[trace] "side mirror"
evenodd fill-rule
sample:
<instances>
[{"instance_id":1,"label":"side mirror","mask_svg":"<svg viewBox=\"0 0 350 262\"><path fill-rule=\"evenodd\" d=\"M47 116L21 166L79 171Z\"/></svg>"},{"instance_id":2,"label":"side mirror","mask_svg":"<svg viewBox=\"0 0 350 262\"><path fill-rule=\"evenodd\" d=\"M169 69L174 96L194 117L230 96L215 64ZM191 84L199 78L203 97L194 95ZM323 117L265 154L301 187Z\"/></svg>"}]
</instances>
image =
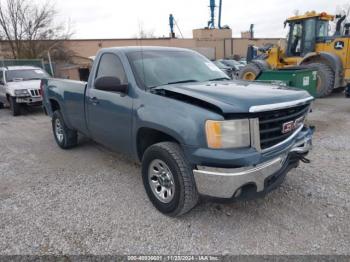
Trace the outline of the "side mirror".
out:
<instances>
[{"instance_id":1,"label":"side mirror","mask_svg":"<svg viewBox=\"0 0 350 262\"><path fill-rule=\"evenodd\" d=\"M100 77L95 80L95 88L98 90L113 92L115 92L126 93L128 88L128 84L121 84L121 82L119 78L115 77Z\"/></svg>"}]
</instances>

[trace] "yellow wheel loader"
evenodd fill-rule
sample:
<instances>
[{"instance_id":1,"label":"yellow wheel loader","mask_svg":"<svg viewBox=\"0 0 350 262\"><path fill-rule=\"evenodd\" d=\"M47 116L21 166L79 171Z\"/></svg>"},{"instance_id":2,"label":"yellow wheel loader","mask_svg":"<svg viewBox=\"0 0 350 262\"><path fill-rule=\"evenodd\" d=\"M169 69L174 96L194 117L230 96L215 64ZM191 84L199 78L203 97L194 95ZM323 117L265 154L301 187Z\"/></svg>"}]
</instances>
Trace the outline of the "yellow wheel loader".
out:
<instances>
[{"instance_id":1,"label":"yellow wheel loader","mask_svg":"<svg viewBox=\"0 0 350 262\"><path fill-rule=\"evenodd\" d=\"M339 88L341 89L350 83L350 24L343 25L346 16L335 16L324 13L318 13L314 12L308 12L304 15L296 16L286 19L285 26L289 25L289 31L286 48L272 45L259 49L261 55L254 59L245 67L240 70L239 77L241 79L252 81L257 79L263 70L276 70L288 68L303 68L308 67L317 69L317 93L318 97L323 97L327 96L334 90ZM335 20L337 18L337 23L335 33L330 36L330 22Z\"/></svg>"}]
</instances>

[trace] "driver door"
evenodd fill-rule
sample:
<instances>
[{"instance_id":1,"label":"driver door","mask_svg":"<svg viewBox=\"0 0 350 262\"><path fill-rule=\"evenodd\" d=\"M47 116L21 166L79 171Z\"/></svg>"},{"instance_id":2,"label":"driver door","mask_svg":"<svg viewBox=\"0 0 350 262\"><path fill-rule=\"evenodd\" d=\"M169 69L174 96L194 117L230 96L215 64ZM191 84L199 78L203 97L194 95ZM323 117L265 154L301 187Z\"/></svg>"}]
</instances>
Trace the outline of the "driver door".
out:
<instances>
[{"instance_id":1,"label":"driver door","mask_svg":"<svg viewBox=\"0 0 350 262\"><path fill-rule=\"evenodd\" d=\"M91 135L94 140L116 151L129 154L132 150L131 142L132 120L132 107L133 101L128 92L126 93L119 93L115 91L105 91L96 89L94 82L93 82L87 91L87 106L88 114L87 118L88 122L88 127ZM100 59L96 75L95 80L101 77L114 77L120 79L121 83L128 84L128 80L122 63L119 57L113 53L104 53Z\"/></svg>"},{"instance_id":2,"label":"driver door","mask_svg":"<svg viewBox=\"0 0 350 262\"><path fill-rule=\"evenodd\" d=\"M303 29L303 33L302 52L302 56L308 55L307 54L315 51L316 39L316 19L309 19L304 21Z\"/></svg>"}]
</instances>

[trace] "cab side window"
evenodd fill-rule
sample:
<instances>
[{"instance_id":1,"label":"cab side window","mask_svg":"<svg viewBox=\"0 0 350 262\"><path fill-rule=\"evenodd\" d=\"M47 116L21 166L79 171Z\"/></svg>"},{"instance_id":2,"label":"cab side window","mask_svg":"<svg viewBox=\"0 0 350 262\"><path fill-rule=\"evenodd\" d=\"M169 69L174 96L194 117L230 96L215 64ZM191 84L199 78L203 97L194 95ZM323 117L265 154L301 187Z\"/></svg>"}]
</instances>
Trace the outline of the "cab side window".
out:
<instances>
[{"instance_id":1,"label":"cab side window","mask_svg":"<svg viewBox=\"0 0 350 262\"><path fill-rule=\"evenodd\" d=\"M128 82L127 77L122 64L118 56L111 54L107 53L102 56L100 60L97 72L96 79L100 78L101 77L116 77L120 79L121 84L128 84Z\"/></svg>"}]
</instances>

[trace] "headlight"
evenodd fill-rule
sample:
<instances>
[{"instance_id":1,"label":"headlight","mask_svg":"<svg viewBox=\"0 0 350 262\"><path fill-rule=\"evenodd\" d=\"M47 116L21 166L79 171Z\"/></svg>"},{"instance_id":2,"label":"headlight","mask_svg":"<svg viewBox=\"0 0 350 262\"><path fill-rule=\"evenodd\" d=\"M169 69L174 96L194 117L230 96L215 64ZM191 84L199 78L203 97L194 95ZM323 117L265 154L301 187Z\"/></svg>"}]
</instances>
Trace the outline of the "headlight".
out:
<instances>
[{"instance_id":1,"label":"headlight","mask_svg":"<svg viewBox=\"0 0 350 262\"><path fill-rule=\"evenodd\" d=\"M209 148L218 149L237 148L250 147L250 127L248 119L243 119L241 120L220 121L216 121L208 120L206 123L206 131L207 143Z\"/></svg>"},{"instance_id":2,"label":"headlight","mask_svg":"<svg viewBox=\"0 0 350 262\"><path fill-rule=\"evenodd\" d=\"M29 90L24 89L22 90L15 90L14 92L16 96L29 96L30 95L28 91Z\"/></svg>"}]
</instances>

